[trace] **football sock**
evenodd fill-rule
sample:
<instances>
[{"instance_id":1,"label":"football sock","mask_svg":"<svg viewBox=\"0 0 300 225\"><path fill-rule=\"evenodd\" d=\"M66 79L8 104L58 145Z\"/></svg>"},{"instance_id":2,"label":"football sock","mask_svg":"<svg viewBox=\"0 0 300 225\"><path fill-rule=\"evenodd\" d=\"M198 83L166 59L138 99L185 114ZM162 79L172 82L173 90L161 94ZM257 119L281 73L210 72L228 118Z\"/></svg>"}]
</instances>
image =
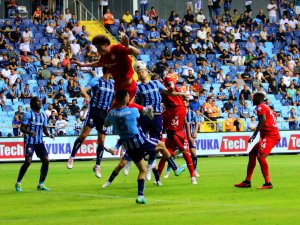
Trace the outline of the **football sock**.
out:
<instances>
[{"instance_id":1,"label":"football sock","mask_svg":"<svg viewBox=\"0 0 300 225\"><path fill-rule=\"evenodd\" d=\"M270 177L268 168L268 164L266 160L266 158L261 155L258 155L257 157L260 164L261 170L265 180L265 183L270 183Z\"/></svg>"},{"instance_id":2,"label":"football sock","mask_svg":"<svg viewBox=\"0 0 300 225\"><path fill-rule=\"evenodd\" d=\"M162 158L161 159L159 162L158 167L159 175L161 175L161 174L164 169L166 161L166 159Z\"/></svg>"},{"instance_id":3,"label":"football sock","mask_svg":"<svg viewBox=\"0 0 300 225\"><path fill-rule=\"evenodd\" d=\"M154 168L153 167L152 171L154 175L156 182L160 180L159 172L158 169Z\"/></svg>"},{"instance_id":4,"label":"football sock","mask_svg":"<svg viewBox=\"0 0 300 225\"><path fill-rule=\"evenodd\" d=\"M138 184L138 196L143 196L144 194L144 184L145 180L143 179L139 179L137 180Z\"/></svg>"},{"instance_id":5,"label":"football sock","mask_svg":"<svg viewBox=\"0 0 300 225\"><path fill-rule=\"evenodd\" d=\"M100 165L100 163L102 159L104 151L104 145L100 144L98 144L97 149L96 161L96 165Z\"/></svg>"},{"instance_id":6,"label":"football sock","mask_svg":"<svg viewBox=\"0 0 300 225\"><path fill-rule=\"evenodd\" d=\"M167 172L168 173L170 173L171 169L171 168L168 163Z\"/></svg>"},{"instance_id":7,"label":"football sock","mask_svg":"<svg viewBox=\"0 0 300 225\"><path fill-rule=\"evenodd\" d=\"M139 112L142 112L144 109L144 107L138 104L134 103L129 103L128 106L130 108L134 108L138 109Z\"/></svg>"},{"instance_id":8,"label":"football sock","mask_svg":"<svg viewBox=\"0 0 300 225\"><path fill-rule=\"evenodd\" d=\"M77 152L81 146L83 142L83 140L82 139L78 137L75 141L74 144L72 151L71 156L72 157L74 158Z\"/></svg>"},{"instance_id":9,"label":"football sock","mask_svg":"<svg viewBox=\"0 0 300 225\"><path fill-rule=\"evenodd\" d=\"M197 158L198 157L194 156L192 158L194 169L195 171L197 167Z\"/></svg>"},{"instance_id":10,"label":"football sock","mask_svg":"<svg viewBox=\"0 0 300 225\"><path fill-rule=\"evenodd\" d=\"M174 172L177 168L177 166L173 158L174 157L170 157L168 160L167 158L168 164L172 169Z\"/></svg>"},{"instance_id":11,"label":"football sock","mask_svg":"<svg viewBox=\"0 0 300 225\"><path fill-rule=\"evenodd\" d=\"M246 180L249 181L251 181L252 175L256 165L256 156L255 154L251 154L250 152L249 156L249 160L248 162L247 173Z\"/></svg>"},{"instance_id":12,"label":"football sock","mask_svg":"<svg viewBox=\"0 0 300 225\"><path fill-rule=\"evenodd\" d=\"M42 164L40 172L40 177L39 184L43 184L46 178L48 171L49 166L49 162L47 160L46 162L42 162Z\"/></svg>"},{"instance_id":13,"label":"football sock","mask_svg":"<svg viewBox=\"0 0 300 225\"><path fill-rule=\"evenodd\" d=\"M118 172L113 171L108 180L111 184L115 178L116 177L118 176Z\"/></svg>"},{"instance_id":14,"label":"football sock","mask_svg":"<svg viewBox=\"0 0 300 225\"><path fill-rule=\"evenodd\" d=\"M29 164L26 162L24 162L19 171L19 174L17 180L18 183L21 183L22 179L24 176L30 164Z\"/></svg>"},{"instance_id":15,"label":"football sock","mask_svg":"<svg viewBox=\"0 0 300 225\"><path fill-rule=\"evenodd\" d=\"M183 156L185 160L189 171L191 177L194 177L195 176L194 171L194 167L192 159L189 152L185 152L184 151Z\"/></svg>"}]
</instances>

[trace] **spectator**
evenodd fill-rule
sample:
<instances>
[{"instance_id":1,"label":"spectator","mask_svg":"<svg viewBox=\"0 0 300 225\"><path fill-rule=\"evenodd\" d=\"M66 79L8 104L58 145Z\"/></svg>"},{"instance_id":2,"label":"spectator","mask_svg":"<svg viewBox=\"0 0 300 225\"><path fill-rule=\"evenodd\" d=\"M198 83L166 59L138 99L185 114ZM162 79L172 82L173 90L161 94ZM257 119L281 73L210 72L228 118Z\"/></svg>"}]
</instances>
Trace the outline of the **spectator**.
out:
<instances>
[{"instance_id":1,"label":"spectator","mask_svg":"<svg viewBox=\"0 0 300 225\"><path fill-rule=\"evenodd\" d=\"M7 99L11 99L12 103L14 98L15 99L17 100L21 97L21 93L19 89L17 89L17 84L13 84L12 87L13 88L9 90L7 94Z\"/></svg>"},{"instance_id":2,"label":"spectator","mask_svg":"<svg viewBox=\"0 0 300 225\"><path fill-rule=\"evenodd\" d=\"M234 79L235 83L236 81L237 87L239 90L243 88L246 84L242 77L240 73L238 73L237 76L238 77Z\"/></svg>"},{"instance_id":3,"label":"spectator","mask_svg":"<svg viewBox=\"0 0 300 225\"><path fill-rule=\"evenodd\" d=\"M78 100L74 99L73 98L72 103L69 107L70 109L71 115L78 117L80 116L80 109L78 105L77 106L77 101Z\"/></svg>"},{"instance_id":4,"label":"spectator","mask_svg":"<svg viewBox=\"0 0 300 225\"><path fill-rule=\"evenodd\" d=\"M233 118L231 113L229 111L228 116L228 117L225 121L225 131L229 132L233 132L240 131L240 123L237 118Z\"/></svg>"},{"instance_id":5,"label":"spectator","mask_svg":"<svg viewBox=\"0 0 300 225\"><path fill-rule=\"evenodd\" d=\"M220 86L219 91L217 94L217 99L223 101L227 99L227 95L224 90L222 86Z\"/></svg>"},{"instance_id":6,"label":"spectator","mask_svg":"<svg viewBox=\"0 0 300 225\"><path fill-rule=\"evenodd\" d=\"M255 131L258 124L259 123L255 120L255 116L251 116L251 118L250 122L249 122L247 127L248 131Z\"/></svg>"},{"instance_id":7,"label":"spectator","mask_svg":"<svg viewBox=\"0 0 300 225\"><path fill-rule=\"evenodd\" d=\"M47 102L47 95L45 89L45 87L44 86L40 86L40 90L38 91L37 96L41 99L43 104L46 104Z\"/></svg>"},{"instance_id":8,"label":"spectator","mask_svg":"<svg viewBox=\"0 0 300 225\"><path fill-rule=\"evenodd\" d=\"M222 109L223 112L229 112L227 113L231 112L234 107L233 104L233 98L230 97L228 101L229 102L224 103L224 105Z\"/></svg>"},{"instance_id":9,"label":"spectator","mask_svg":"<svg viewBox=\"0 0 300 225\"><path fill-rule=\"evenodd\" d=\"M246 118L244 119L249 118L251 117L251 114L248 102L246 101L245 100L244 106L240 112L240 117L242 118Z\"/></svg>"},{"instance_id":10,"label":"spectator","mask_svg":"<svg viewBox=\"0 0 300 225\"><path fill-rule=\"evenodd\" d=\"M87 106L83 106L82 110L80 112L80 117L81 121L84 121L86 119L88 112L88 107Z\"/></svg>"},{"instance_id":11,"label":"spectator","mask_svg":"<svg viewBox=\"0 0 300 225\"><path fill-rule=\"evenodd\" d=\"M243 86L245 87L241 90L240 94L240 98L239 99L243 101L250 100L252 100L252 96L251 91L250 91L248 86L246 85Z\"/></svg>"},{"instance_id":12,"label":"spectator","mask_svg":"<svg viewBox=\"0 0 300 225\"><path fill-rule=\"evenodd\" d=\"M157 43L163 41L163 40L160 36L159 32L155 30L157 29L155 27L151 27L151 29L148 36L148 41L150 42Z\"/></svg>"},{"instance_id":13,"label":"spectator","mask_svg":"<svg viewBox=\"0 0 300 225\"><path fill-rule=\"evenodd\" d=\"M114 19L114 17L112 13L111 15L110 9L107 9L105 14L103 16L104 25L106 29L110 32L111 32L111 26L115 24Z\"/></svg>"},{"instance_id":14,"label":"spectator","mask_svg":"<svg viewBox=\"0 0 300 225\"><path fill-rule=\"evenodd\" d=\"M211 101L211 106L208 108L207 113L208 111L208 116L210 120L215 121L219 118L220 118L220 110L218 106L216 105L214 100Z\"/></svg>"},{"instance_id":15,"label":"spectator","mask_svg":"<svg viewBox=\"0 0 300 225\"><path fill-rule=\"evenodd\" d=\"M80 134L83 127L82 121L81 121L79 117L76 119L76 121L74 127L74 135L78 136Z\"/></svg>"},{"instance_id":16,"label":"spectator","mask_svg":"<svg viewBox=\"0 0 300 225\"><path fill-rule=\"evenodd\" d=\"M66 134L66 128L68 124L66 120L63 119L63 115L61 114L59 114L58 117L57 122L56 120L55 125L56 135L59 136L65 136Z\"/></svg>"},{"instance_id":17,"label":"spectator","mask_svg":"<svg viewBox=\"0 0 300 225\"><path fill-rule=\"evenodd\" d=\"M0 95L0 105L3 111L3 107L5 106L6 98L3 90L2 92L1 90Z\"/></svg>"},{"instance_id":18,"label":"spectator","mask_svg":"<svg viewBox=\"0 0 300 225\"><path fill-rule=\"evenodd\" d=\"M277 11L276 13L278 6L277 8L277 4L273 1L275 0L271 0L269 4L268 3L267 8L269 12L269 21L272 25L273 24L277 22Z\"/></svg>"},{"instance_id":19,"label":"spectator","mask_svg":"<svg viewBox=\"0 0 300 225\"><path fill-rule=\"evenodd\" d=\"M10 24L10 20L6 20L4 26L2 26L0 30L5 36L7 39L9 36L9 35L13 30L12 26Z\"/></svg>"},{"instance_id":20,"label":"spectator","mask_svg":"<svg viewBox=\"0 0 300 225\"><path fill-rule=\"evenodd\" d=\"M189 106L191 110L197 112L195 111L200 110L200 104L198 98L198 96L194 96L192 100L191 102L190 100Z\"/></svg>"},{"instance_id":21,"label":"spectator","mask_svg":"<svg viewBox=\"0 0 300 225\"><path fill-rule=\"evenodd\" d=\"M32 98L32 94L29 88L29 84L26 84L22 92L21 93L21 97L23 100L26 99L31 99Z\"/></svg>"},{"instance_id":22,"label":"spectator","mask_svg":"<svg viewBox=\"0 0 300 225\"><path fill-rule=\"evenodd\" d=\"M269 85L268 92L270 94L272 94L277 95L279 91L278 88L277 82L274 78L274 80L271 81L273 82Z\"/></svg>"},{"instance_id":23,"label":"spectator","mask_svg":"<svg viewBox=\"0 0 300 225\"><path fill-rule=\"evenodd\" d=\"M142 17L144 15L146 15L148 4L148 0L140 0L140 5L141 13Z\"/></svg>"},{"instance_id":24,"label":"spectator","mask_svg":"<svg viewBox=\"0 0 300 225\"><path fill-rule=\"evenodd\" d=\"M13 134L14 137L16 137L20 136L20 131L21 123L20 119L18 115L14 115L14 118L12 122Z\"/></svg>"},{"instance_id":25,"label":"spectator","mask_svg":"<svg viewBox=\"0 0 300 225\"><path fill-rule=\"evenodd\" d=\"M128 24L133 22L133 18L129 10L126 10L124 15L122 17L122 22L125 22L123 23Z\"/></svg>"},{"instance_id":26,"label":"spectator","mask_svg":"<svg viewBox=\"0 0 300 225\"><path fill-rule=\"evenodd\" d=\"M288 116L289 126L289 130L296 130L298 127L298 116L296 114L295 108L292 108L290 111L289 115Z\"/></svg>"},{"instance_id":27,"label":"spectator","mask_svg":"<svg viewBox=\"0 0 300 225\"><path fill-rule=\"evenodd\" d=\"M32 43L33 34L29 27L26 27L24 31L22 33L22 37L23 39L27 39L31 42L29 43Z\"/></svg>"}]
</instances>

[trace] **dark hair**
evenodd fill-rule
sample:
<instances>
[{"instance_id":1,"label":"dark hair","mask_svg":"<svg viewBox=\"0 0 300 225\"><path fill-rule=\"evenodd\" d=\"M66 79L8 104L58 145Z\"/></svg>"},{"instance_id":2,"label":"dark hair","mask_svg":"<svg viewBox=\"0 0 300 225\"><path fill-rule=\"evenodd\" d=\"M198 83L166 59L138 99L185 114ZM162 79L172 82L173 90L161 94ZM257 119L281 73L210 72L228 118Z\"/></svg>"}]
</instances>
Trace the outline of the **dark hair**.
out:
<instances>
[{"instance_id":1,"label":"dark hair","mask_svg":"<svg viewBox=\"0 0 300 225\"><path fill-rule=\"evenodd\" d=\"M128 93L125 89L122 89L118 91L115 96L116 100L120 102L124 102L123 101L125 97Z\"/></svg>"},{"instance_id":2,"label":"dark hair","mask_svg":"<svg viewBox=\"0 0 300 225\"><path fill-rule=\"evenodd\" d=\"M102 68L103 74L106 74L108 72L108 68L106 67L104 67Z\"/></svg>"},{"instance_id":3,"label":"dark hair","mask_svg":"<svg viewBox=\"0 0 300 225\"><path fill-rule=\"evenodd\" d=\"M110 45L110 40L107 36L103 35L99 35L95 36L92 40L92 44L95 45Z\"/></svg>"},{"instance_id":4,"label":"dark hair","mask_svg":"<svg viewBox=\"0 0 300 225\"><path fill-rule=\"evenodd\" d=\"M36 103L39 98L40 97L34 96L36 97L32 97L32 99L30 101L30 105L31 109L36 109L37 108Z\"/></svg>"}]
</instances>

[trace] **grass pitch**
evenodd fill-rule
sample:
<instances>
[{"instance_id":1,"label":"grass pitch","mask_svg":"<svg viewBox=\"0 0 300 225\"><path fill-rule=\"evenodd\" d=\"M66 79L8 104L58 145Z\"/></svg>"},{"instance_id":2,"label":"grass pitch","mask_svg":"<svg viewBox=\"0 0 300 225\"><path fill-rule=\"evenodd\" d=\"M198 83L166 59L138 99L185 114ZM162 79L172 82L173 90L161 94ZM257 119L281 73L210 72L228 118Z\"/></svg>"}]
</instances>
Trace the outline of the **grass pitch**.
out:
<instances>
[{"instance_id":1,"label":"grass pitch","mask_svg":"<svg viewBox=\"0 0 300 225\"><path fill-rule=\"evenodd\" d=\"M0 164L0 224L6 225L15 224L44 224L65 225L93 224L102 225L106 224L131 225L173 225L178 224L183 225L202 224L206 225L261 224L299 224L300 218L300 183L299 179L300 155L276 155L268 158L272 182L275 188L271 190L255 190L264 182L258 164L253 178L252 189L242 189L234 188L233 184L241 181L245 178L245 173L248 157L222 157L198 158L198 170L201 176L198 180L198 185L192 185L187 171L179 177L175 177L172 173L169 179L162 178L163 186L159 187L153 185L153 181L146 182L145 195L148 201L148 205L136 205L135 200L137 193L137 169L132 165L129 176L125 177L121 172L112 185L104 190L101 186L105 182L118 161L102 161L102 178L97 180L92 171L94 161L76 161L72 170L66 170L66 162L51 162L46 186L51 188L51 192L44 192L36 191L39 174L40 163L33 163L27 172L22 184L23 193L15 193L14 186L21 163L5 164ZM180 164L184 161L180 159L176 163Z\"/></svg>"}]
</instances>

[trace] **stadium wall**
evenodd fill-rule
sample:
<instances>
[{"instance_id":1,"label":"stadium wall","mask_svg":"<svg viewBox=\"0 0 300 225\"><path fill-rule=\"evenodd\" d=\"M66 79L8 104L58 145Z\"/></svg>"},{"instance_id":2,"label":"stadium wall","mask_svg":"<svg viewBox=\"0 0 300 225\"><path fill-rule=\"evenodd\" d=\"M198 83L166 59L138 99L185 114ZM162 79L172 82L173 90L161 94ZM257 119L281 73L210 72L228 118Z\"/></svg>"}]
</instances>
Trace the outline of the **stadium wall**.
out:
<instances>
[{"instance_id":1,"label":"stadium wall","mask_svg":"<svg viewBox=\"0 0 300 225\"><path fill-rule=\"evenodd\" d=\"M195 141L195 146L197 150L197 156L228 155L247 154L258 140L258 136L253 143L249 144L248 140L252 134L251 132L240 132L238 133L200 133ZM66 160L70 155L76 136L66 136L62 137L57 137L53 140L49 138L45 138L45 143L47 151L48 151L50 160ZM23 138L0 138L0 162L9 162L24 160L24 147ZM282 153L289 154L296 153L300 153L300 131L281 131L281 139L277 146L272 151L273 154ZM97 140L97 136L89 136L83 144L76 156L77 159L94 159L96 154ZM110 135L106 137L105 146L110 147L114 146L119 137L114 135ZM108 159L119 158L119 156L111 156L108 152L104 152L104 158ZM37 160L36 154L34 155L33 160Z\"/></svg>"}]
</instances>

